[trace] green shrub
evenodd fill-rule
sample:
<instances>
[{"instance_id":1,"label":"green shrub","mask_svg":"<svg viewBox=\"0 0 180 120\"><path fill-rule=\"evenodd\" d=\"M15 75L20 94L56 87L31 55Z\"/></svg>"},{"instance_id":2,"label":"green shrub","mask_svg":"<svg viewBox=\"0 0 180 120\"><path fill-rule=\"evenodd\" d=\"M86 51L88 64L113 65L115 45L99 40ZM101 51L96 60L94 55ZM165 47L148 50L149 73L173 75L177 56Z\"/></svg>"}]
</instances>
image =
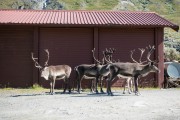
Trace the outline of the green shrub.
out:
<instances>
[{"instance_id":1,"label":"green shrub","mask_svg":"<svg viewBox=\"0 0 180 120\"><path fill-rule=\"evenodd\" d=\"M180 52L179 52L174 48L165 47L164 51L165 53L165 58L171 60L169 61L175 60L180 61Z\"/></svg>"}]
</instances>

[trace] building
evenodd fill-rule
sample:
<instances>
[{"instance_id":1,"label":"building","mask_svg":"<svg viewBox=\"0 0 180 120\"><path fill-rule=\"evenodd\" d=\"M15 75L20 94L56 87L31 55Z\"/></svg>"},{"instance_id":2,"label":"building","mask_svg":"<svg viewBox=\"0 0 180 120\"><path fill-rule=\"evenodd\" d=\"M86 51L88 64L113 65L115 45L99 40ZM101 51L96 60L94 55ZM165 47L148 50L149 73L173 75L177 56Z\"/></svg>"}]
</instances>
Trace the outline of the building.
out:
<instances>
[{"instance_id":1,"label":"building","mask_svg":"<svg viewBox=\"0 0 180 120\"><path fill-rule=\"evenodd\" d=\"M40 77L37 68L35 68L31 58L31 51L39 58L39 63L43 65L46 59L46 55L43 49L48 49L50 53L49 65L66 64L70 65L73 68L80 64L92 64L93 61L91 49L96 48L96 57L101 60L102 57L102 51L106 48L115 48L116 51L113 57L117 60L118 59L123 62L132 62L130 55L130 51L134 49L143 48L149 45L155 45L156 49L154 53L151 57L151 59L159 60L158 66L161 71L164 71L163 62L163 41L164 27L169 27L177 31L179 30L179 26L172 23L153 12L132 12L110 11L69 11L41 10L0 10L0 69L0 77L1 75L0 84L1 87L25 87L32 86L35 82L43 86L49 86L49 82ZM161 87L164 79L164 73L162 72L158 74L152 74L143 80L149 83ZM140 53L137 49L134 55L134 59L138 60ZM56 82L56 87L62 87L62 81ZM120 82L116 81L113 85L118 86ZM74 73L72 73L71 79L75 80ZM146 59L145 55L142 59Z\"/></svg>"}]
</instances>

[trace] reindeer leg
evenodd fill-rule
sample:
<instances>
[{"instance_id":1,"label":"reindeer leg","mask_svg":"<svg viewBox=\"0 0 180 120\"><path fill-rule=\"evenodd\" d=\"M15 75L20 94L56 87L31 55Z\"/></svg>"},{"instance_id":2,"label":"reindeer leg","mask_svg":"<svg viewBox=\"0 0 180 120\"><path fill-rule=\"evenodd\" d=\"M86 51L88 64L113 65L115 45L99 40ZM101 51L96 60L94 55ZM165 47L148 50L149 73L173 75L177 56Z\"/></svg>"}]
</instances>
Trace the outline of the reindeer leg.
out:
<instances>
[{"instance_id":1,"label":"reindeer leg","mask_svg":"<svg viewBox=\"0 0 180 120\"><path fill-rule=\"evenodd\" d=\"M64 81L64 85L65 85L63 93L65 93L67 88L67 78L65 78Z\"/></svg>"},{"instance_id":2,"label":"reindeer leg","mask_svg":"<svg viewBox=\"0 0 180 120\"><path fill-rule=\"evenodd\" d=\"M77 82L77 91L80 95L80 79L79 78L81 77L78 77Z\"/></svg>"},{"instance_id":3,"label":"reindeer leg","mask_svg":"<svg viewBox=\"0 0 180 120\"><path fill-rule=\"evenodd\" d=\"M96 80L96 77L94 80L94 86L93 91L94 93L98 93L97 87L98 89L98 82L100 82Z\"/></svg>"},{"instance_id":4,"label":"reindeer leg","mask_svg":"<svg viewBox=\"0 0 180 120\"><path fill-rule=\"evenodd\" d=\"M63 95L66 91L67 87L67 83L65 81L64 85L65 83L65 87L63 91Z\"/></svg>"},{"instance_id":5,"label":"reindeer leg","mask_svg":"<svg viewBox=\"0 0 180 120\"><path fill-rule=\"evenodd\" d=\"M98 86L98 81L99 83L98 78L100 77L96 76L96 84L95 88L96 90L96 94L98 94L99 93L97 88Z\"/></svg>"},{"instance_id":6,"label":"reindeer leg","mask_svg":"<svg viewBox=\"0 0 180 120\"><path fill-rule=\"evenodd\" d=\"M127 81L128 93L131 94L130 87L130 82L131 78L128 78Z\"/></svg>"},{"instance_id":7,"label":"reindeer leg","mask_svg":"<svg viewBox=\"0 0 180 120\"><path fill-rule=\"evenodd\" d=\"M50 94L52 94L52 87L53 83L52 82L54 81L50 80Z\"/></svg>"},{"instance_id":8,"label":"reindeer leg","mask_svg":"<svg viewBox=\"0 0 180 120\"><path fill-rule=\"evenodd\" d=\"M94 84L95 80L93 78L91 81L91 86L90 90L91 88L91 93L93 93L95 88L95 84L94 86L95 82Z\"/></svg>"},{"instance_id":9,"label":"reindeer leg","mask_svg":"<svg viewBox=\"0 0 180 120\"><path fill-rule=\"evenodd\" d=\"M102 88L103 82L103 77L101 77L100 80L100 89L101 93L105 93L104 92Z\"/></svg>"},{"instance_id":10,"label":"reindeer leg","mask_svg":"<svg viewBox=\"0 0 180 120\"><path fill-rule=\"evenodd\" d=\"M77 91L80 95L80 81L78 79L77 84Z\"/></svg>"},{"instance_id":11,"label":"reindeer leg","mask_svg":"<svg viewBox=\"0 0 180 120\"><path fill-rule=\"evenodd\" d=\"M112 97L113 95L113 93L111 91L111 81L113 81L118 74L116 71L112 71L109 81L108 80L109 91L111 95Z\"/></svg>"},{"instance_id":12,"label":"reindeer leg","mask_svg":"<svg viewBox=\"0 0 180 120\"><path fill-rule=\"evenodd\" d=\"M109 84L109 80L107 80L107 94L110 95Z\"/></svg>"},{"instance_id":13,"label":"reindeer leg","mask_svg":"<svg viewBox=\"0 0 180 120\"><path fill-rule=\"evenodd\" d=\"M111 91L111 81L109 79L108 84L108 95L109 95L113 96L113 93Z\"/></svg>"},{"instance_id":14,"label":"reindeer leg","mask_svg":"<svg viewBox=\"0 0 180 120\"><path fill-rule=\"evenodd\" d=\"M138 77L134 77L134 81L135 89L135 95L139 96L140 95L138 90L138 86L137 83Z\"/></svg>"},{"instance_id":15,"label":"reindeer leg","mask_svg":"<svg viewBox=\"0 0 180 120\"><path fill-rule=\"evenodd\" d=\"M73 81L72 86L73 88L72 89L74 93L75 87L75 81L73 79L72 83Z\"/></svg>"},{"instance_id":16,"label":"reindeer leg","mask_svg":"<svg viewBox=\"0 0 180 120\"><path fill-rule=\"evenodd\" d=\"M130 91L132 94L133 91L132 86L133 88L132 77L129 82L130 86Z\"/></svg>"},{"instance_id":17,"label":"reindeer leg","mask_svg":"<svg viewBox=\"0 0 180 120\"><path fill-rule=\"evenodd\" d=\"M112 92L111 91L110 85L111 81L109 80L107 80L107 94L113 96Z\"/></svg>"},{"instance_id":18,"label":"reindeer leg","mask_svg":"<svg viewBox=\"0 0 180 120\"><path fill-rule=\"evenodd\" d=\"M132 78L132 92L136 93L135 92L135 89L134 78Z\"/></svg>"},{"instance_id":19,"label":"reindeer leg","mask_svg":"<svg viewBox=\"0 0 180 120\"><path fill-rule=\"evenodd\" d=\"M109 89L111 96L114 96L111 90L111 81L109 81Z\"/></svg>"},{"instance_id":20,"label":"reindeer leg","mask_svg":"<svg viewBox=\"0 0 180 120\"><path fill-rule=\"evenodd\" d=\"M65 78L64 80L65 86L63 93L65 93L67 88L67 85L69 90L69 95L71 92L70 79L66 77Z\"/></svg>"},{"instance_id":21,"label":"reindeer leg","mask_svg":"<svg viewBox=\"0 0 180 120\"><path fill-rule=\"evenodd\" d=\"M125 94L126 86L126 81L128 80L124 80L123 86L124 86L123 94Z\"/></svg>"},{"instance_id":22,"label":"reindeer leg","mask_svg":"<svg viewBox=\"0 0 180 120\"><path fill-rule=\"evenodd\" d=\"M80 95L80 93L81 89L80 91L81 87L81 81L83 76L80 75L78 78L77 83L77 91Z\"/></svg>"},{"instance_id":23,"label":"reindeer leg","mask_svg":"<svg viewBox=\"0 0 180 120\"><path fill-rule=\"evenodd\" d=\"M53 78L52 91L52 96L54 94L54 90L56 79L57 78Z\"/></svg>"},{"instance_id":24,"label":"reindeer leg","mask_svg":"<svg viewBox=\"0 0 180 120\"><path fill-rule=\"evenodd\" d=\"M70 79L68 77L68 81L69 91L69 95L71 92L71 88Z\"/></svg>"}]
</instances>

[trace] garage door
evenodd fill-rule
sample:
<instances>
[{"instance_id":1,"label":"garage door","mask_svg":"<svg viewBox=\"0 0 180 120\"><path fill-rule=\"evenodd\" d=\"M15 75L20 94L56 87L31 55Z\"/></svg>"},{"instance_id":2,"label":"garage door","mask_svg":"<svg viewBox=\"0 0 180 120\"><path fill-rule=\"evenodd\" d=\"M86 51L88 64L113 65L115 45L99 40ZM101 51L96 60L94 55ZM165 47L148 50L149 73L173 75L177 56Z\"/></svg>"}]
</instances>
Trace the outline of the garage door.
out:
<instances>
[{"instance_id":1,"label":"garage door","mask_svg":"<svg viewBox=\"0 0 180 120\"><path fill-rule=\"evenodd\" d=\"M91 64L93 63L92 54L91 50L93 49L93 29L87 28L41 28L40 31L40 39L39 46L40 44L39 50L40 64L44 64L44 63L46 59L46 55L44 51L44 49L48 49L50 53L50 56L49 65L58 65L65 64L70 65L74 70L74 67L80 64ZM45 87L49 87L49 82L44 80L45 79L40 78L40 84ZM56 88L60 88L63 87L62 81L57 81L56 84ZM74 71L72 71L71 79L74 80L75 80Z\"/></svg>"},{"instance_id":2,"label":"garage door","mask_svg":"<svg viewBox=\"0 0 180 120\"><path fill-rule=\"evenodd\" d=\"M130 51L134 49L136 49L136 51L133 55L133 58L138 61L139 60L140 52L138 49L139 48L145 48L146 46L153 45L154 43L154 29L128 29L110 28L111 29L105 28L101 28L103 29L99 29L99 47L100 57L102 57L101 51L102 51L106 48L115 48L116 50L115 54L113 56L114 59L117 60L119 59L122 62L132 62L131 58L130 57ZM151 74L149 78L149 76L144 79L146 80L143 80L143 84L154 84L153 82L155 81L154 77L155 76ZM117 82L113 83L114 86L121 86L119 85L123 82L119 81L115 81ZM144 54L143 60L146 60L147 50L146 51ZM151 55L152 60L154 56L155 55Z\"/></svg>"},{"instance_id":3,"label":"garage door","mask_svg":"<svg viewBox=\"0 0 180 120\"><path fill-rule=\"evenodd\" d=\"M0 77L1 75L0 82L0 86L3 87L25 87L32 86L33 82L32 81L32 67L33 67L31 58L30 54L32 50L33 30L27 29L17 29L10 28L12 29L6 29L0 30L0 57L1 55L0 62Z\"/></svg>"}]
</instances>

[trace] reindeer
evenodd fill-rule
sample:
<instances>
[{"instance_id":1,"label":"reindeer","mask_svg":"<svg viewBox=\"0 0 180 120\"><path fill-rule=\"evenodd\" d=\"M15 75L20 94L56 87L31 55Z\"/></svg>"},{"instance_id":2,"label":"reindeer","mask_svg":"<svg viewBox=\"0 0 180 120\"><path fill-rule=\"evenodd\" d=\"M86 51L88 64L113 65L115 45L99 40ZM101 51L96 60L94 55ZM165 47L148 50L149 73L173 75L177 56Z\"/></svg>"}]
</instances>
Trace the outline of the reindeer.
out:
<instances>
[{"instance_id":1,"label":"reindeer","mask_svg":"<svg viewBox=\"0 0 180 120\"><path fill-rule=\"evenodd\" d=\"M98 77L97 74L98 76L98 70L101 66L100 64L96 65L97 64L82 64L77 66L73 69L76 71L77 77L77 84L78 90L77 90L80 94L81 82L83 78L86 79L96 79L97 82L98 80L97 81ZM98 94L97 85L97 83L95 86L95 90Z\"/></svg>"},{"instance_id":2,"label":"reindeer","mask_svg":"<svg viewBox=\"0 0 180 120\"><path fill-rule=\"evenodd\" d=\"M131 77L127 77L124 82L123 84L124 90L123 89L123 94L125 94L126 88L128 89L128 93L131 94L132 92L133 90L134 92L133 82L133 78ZM137 48L140 50L141 54L140 55L139 62L138 62L133 58L133 54L135 51L135 49L131 51L130 58L131 56L132 61L139 64L142 64L148 61L142 61L144 62L141 61L143 54L145 51L145 49L141 48ZM138 81L137 82L138 84Z\"/></svg>"},{"instance_id":3,"label":"reindeer","mask_svg":"<svg viewBox=\"0 0 180 120\"><path fill-rule=\"evenodd\" d=\"M105 93L104 92L102 88L102 83L104 78L107 79L110 73L109 69L106 67L111 63L112 63L113 59L112 58L112 53L113 55L116 50L113 48L111 49L110 47L108 51L107 47L105 52L104 50L103 53L103 60L102 58L103 64L99 70L98 75L99 79L98 79L100 82L100 89L101 93ZM95 58L94 56L95 61L99 61ZM109 62L110 60L111 62Z\"/></svg>"},{"instance_id":4,"label":"reindeer","mask_svg":"<svg viewBox=\"0 0 180 120\"><path fill-rule=\"evenodd\" d=\"M108 64L112 64L110 63L116 62L116 61L112 59L112 55L115 51L115 49L106 50L108 49L106 49L105 53L103 50L103 54L106 62L106 65L103 66L105 67L101 70L107 73L106 74L102 72L100 73L102 74L101 77L105 77L109 77L108 76L110 72L107 66L108 66ZM128 90L128 93L131 94L132 90L133 92L132 87L133 87L132 84L133 84L132 81L132 77L126 77L124 82L123 85L124 87L123 94L125 94L126 88L127 86ZM117 75L118 78L120 78L122 77ZM100 79L102 82L102 78ZM118 61L119 63L119 58ZM106 75L103 75L104 74Z\"/></svg>"},{"instance_id":5,"label":"reindeer","mask_svg":"<svg viewBox=\"0 0 180 120\"><path fill-rule=\"evenodd\" d=\"M74 70L76 71L77 79L77 90L80 94L81 83L82 79L91 79L95 79L96 81L95 89L96 93L98 93L97 86L98 76L98 72L101 67L101 62L100 64L99 60L97 64L82 64L75 67ZM93 52L93 56L94 58L94 54ZM93 84L93 80L92 80L92 84ZM92 91L92 87L91 85L91 89Z\"/></svg>"},{"instance_id":6,"label":"reindeer","mask_svg":"<svg viewBox=\"0 0 180 120\"><path fill-rule=\"evenodd\" d=\"M69 85L69 93L71 92L70 83L69 76L70 78L71 71L71 67L67 65L60 65L52 66L54 65L48 66L49 56L49 52L47 48L45 51L47 54L47 62L46 60L45 64L43 68L36 60L38 60L38 58L34 58L33 53L31 53L32 57L32 59L34 62L35 64L35 68L36 66L39 70L40 68L41 76L42 77L46 80L49 80L50 82L50 94L54 95L52 94L54 94L55 81L58 80L64 79L65 86L64 89L63 93L65 93L66 89L67 89L67 85Z\"/></svg>"},{"instance_id":7,"label":"reindeer","mask_svg":"<svg viewBox=\"0 0 180 120\"><path fill-rule=\"evenodd\" d=\"M101 62L97 59L96 59L94 54L95 48L93 51L92 49L93 55L94 60L98 63L101 63L101 67L98 69L98 73L96 82L96 86L99 82L100 84L100 89L101 93L105 93L104 92L102 88L103 77L104 78L106 78L107 79L110 73L108 68L107 70L107 66L110 64L107 62L106 63L107 59L112 61L113 60L112 57L112 53L113 55L116 50L113 48L109 48L109 51L106 47L106 51L103 51L103 55L102 62Z\"/></svg>"},{"instance_id":8,"label":"reindeer","mask_svg":"<svg viewBox=\"0 0 180 120\"><path fill-rule=\"evenodd\" d=\"M92 83L91 90L92 92L93 90L92 86L95 86L95 91L97 94L98 92L97 88L98 80L98 76L99 78L98 73L98 72L101 67L101 65L102 63L95 58L94 53L95 47L94 50L92 50L94 60L96 61L96 64L82 64L75 67L74 70L76 71L77 77L77 86L78 90L77 90L80 94L81 83L82 79L92 79ZM95 85L94 84L94 83L97 84ZM95 82L93 81L95 80Z\"/></svg>"},{"instance_id":9,"label":"reindeer","mask_svg":"<svg viewBox=\"0 0 180 120\"><path fill-rule=\"evenodd\" d=\"M93 84L95 83L97 85L94 85L95 87L95 92L98 93L97 87L99 82L99 77L101 76L102 72L104 73L102 74L107 74L105 73L104 72L107 72L102 70L104 70L104 68L105 68L103 64L104 64L104 59L103 57L102 62L95 58L94 51L95 53L95 47L92 51L94 60L95 60L96 64L82 64L75 67L75 70L77 74L78 78L77 77L78 89L79 94L80 92L81 85L81 81L84 77L84 79L92 79L92 85ZM112 53L113 54L115 50L116 49L110 49L108 52L106 48L106 55L104 56L109 56L110 58ZM102 79L100 84L101 86L101 92L103 92L102 87ZM93 88L92 87L91 85L91 92ZM93 81L94 79L96 81L94 82Z\"/></svg>"},{"instance_id":10,"label":"reindeer","mask_svg":"<svg viewBox=\"0 0 180 120\"><path fill-rule=\"evenodd\" d=\"M137 63L130 63L118 62L110 64L107 68L109 68L110 72L110 76L108 80L107 81L108 85L107 83L107 91L108 95L113 95L111 91L111 87L110 85L111 81L115 79L116 76L119 76L123 78L127 78L132 77L134 80L135 89L135 93L136 95L140 95L138 90L137 81L140 77L143 77L147 75L151 72L158 72L159 70L155 65L155 61L150 60L150 56L154 50L155 49L154 46L152 46L149 51L147 55L147 61L148 63L144 65Z\"/></svg>"}]
</instances>

